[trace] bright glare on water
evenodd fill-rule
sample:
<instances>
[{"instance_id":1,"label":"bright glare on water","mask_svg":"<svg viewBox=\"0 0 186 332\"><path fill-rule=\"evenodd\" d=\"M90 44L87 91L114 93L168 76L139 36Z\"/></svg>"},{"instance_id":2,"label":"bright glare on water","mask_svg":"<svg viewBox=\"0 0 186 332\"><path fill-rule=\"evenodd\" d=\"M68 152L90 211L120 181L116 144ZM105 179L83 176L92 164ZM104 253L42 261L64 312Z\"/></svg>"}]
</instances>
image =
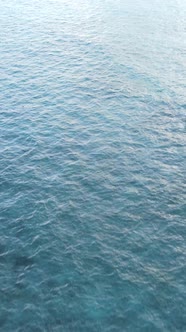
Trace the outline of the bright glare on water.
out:
<instances>
[{"instance_id":1,"label":"bright glare on water","mask_svg":"<svg viewBox=\"0 0 186 332\"><path fill-rule=\"evenodd\" d=\"M186 101L185 97L186 75L186 1L180 0L0 0L0 332L167 332L186 331L186 211L185 160L186 152L185 119Z\"/></svg>"}]
</instances>

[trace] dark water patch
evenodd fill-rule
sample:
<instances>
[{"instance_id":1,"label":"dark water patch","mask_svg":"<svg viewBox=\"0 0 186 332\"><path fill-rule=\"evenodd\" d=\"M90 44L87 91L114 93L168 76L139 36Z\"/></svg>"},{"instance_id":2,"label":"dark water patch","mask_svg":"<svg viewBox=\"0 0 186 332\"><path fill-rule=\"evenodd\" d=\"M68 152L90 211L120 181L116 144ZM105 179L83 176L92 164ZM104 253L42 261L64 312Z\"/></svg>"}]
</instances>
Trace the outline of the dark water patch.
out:
<instances>
[{"instance_id":1,"label":"dark water patch","mask_svg":"<svg viewBox=\"0 0 186 332\"><path fill-rule=\"evenodd\" d=\"M32 267L34 263L34 259L31 258L27 256L16 256L14 260L13 267L13 268L15 271L19 269L22 269Z\"/></svg>"}]
</instances>

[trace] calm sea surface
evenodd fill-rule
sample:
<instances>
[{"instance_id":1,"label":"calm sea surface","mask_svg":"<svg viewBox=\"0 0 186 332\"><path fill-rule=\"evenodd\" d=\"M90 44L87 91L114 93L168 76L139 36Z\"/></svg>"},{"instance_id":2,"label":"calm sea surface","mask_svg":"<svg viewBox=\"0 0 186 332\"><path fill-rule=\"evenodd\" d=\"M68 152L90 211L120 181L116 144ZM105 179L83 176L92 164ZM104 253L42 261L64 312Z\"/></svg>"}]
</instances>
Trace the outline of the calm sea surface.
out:
<instances>
[{"instance_id":1,"label":"calm sea surface","mask_svg":"<svg viewBox=\"0 0 186 332\"><path fill-rule=\"evenodd\" d=\"M186 154L185 118L186 102L185 94L186 76L186 1L180 0L0 0L0 332L152 332L161 331L165 332L186 331L186 188L185 184Z\"/></svg>"}]
</instances>

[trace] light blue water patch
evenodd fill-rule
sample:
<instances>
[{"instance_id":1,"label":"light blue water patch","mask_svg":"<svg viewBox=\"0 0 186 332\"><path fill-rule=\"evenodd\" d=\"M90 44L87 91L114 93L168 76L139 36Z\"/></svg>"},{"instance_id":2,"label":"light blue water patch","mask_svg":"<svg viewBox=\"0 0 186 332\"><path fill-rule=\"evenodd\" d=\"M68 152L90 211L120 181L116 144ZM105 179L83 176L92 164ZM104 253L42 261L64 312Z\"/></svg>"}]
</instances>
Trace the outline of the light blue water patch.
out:
<instances>
[{"instance_id":1,"label":"light blue water patch","mask_svg":"<svg viewBox=\"0 0 186 332\"><path fill-rule=\"evenodd\" d=\"M184 1L136 0L132 1L64 0L0 1L0 157L0 330L4 332L42 331L51 332L163 331L168 332L185 331L186 325L185 261L186 257L185 162L185 23L186 6Z\"/></svg>"}]
</instances>

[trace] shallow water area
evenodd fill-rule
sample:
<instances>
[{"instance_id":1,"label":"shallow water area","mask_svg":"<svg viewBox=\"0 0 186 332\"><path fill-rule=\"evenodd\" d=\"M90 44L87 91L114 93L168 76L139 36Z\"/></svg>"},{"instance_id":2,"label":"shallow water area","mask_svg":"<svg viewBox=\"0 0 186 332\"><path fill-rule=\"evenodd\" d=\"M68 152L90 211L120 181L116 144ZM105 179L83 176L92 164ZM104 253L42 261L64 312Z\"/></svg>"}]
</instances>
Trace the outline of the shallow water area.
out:
<instances>
[{"instance_id":1,"label":"shallow water area","mask_svg":"<svg viewBox=\"0 0 186 332\"><path fill-rule=\"evenodd\" d=\"M0 331L7 332L40 331L53 332L85 332L162 331L166 332L185 331L186 323L186 308L185 267L186 253L185 238L186 234L185 183L185 105L185 58L186 2L181 0L147 0L103 0L36 0L30 1L0 0L0 215Z\"/></svg>"}]
</instances>

